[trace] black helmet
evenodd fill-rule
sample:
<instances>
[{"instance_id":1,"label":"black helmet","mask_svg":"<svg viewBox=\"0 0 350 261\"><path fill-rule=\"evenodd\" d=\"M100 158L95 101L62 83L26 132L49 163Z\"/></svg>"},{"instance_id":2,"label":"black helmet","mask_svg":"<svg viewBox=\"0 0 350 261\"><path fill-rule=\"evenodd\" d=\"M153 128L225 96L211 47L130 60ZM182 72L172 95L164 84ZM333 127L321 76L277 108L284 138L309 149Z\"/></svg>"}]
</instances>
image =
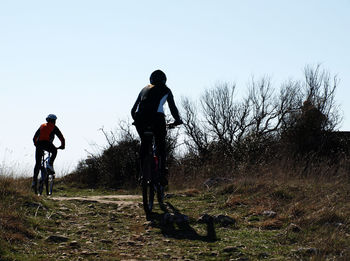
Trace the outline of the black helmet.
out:
<instances>
[{"instance_id":1,"label":"black helmet","mask_svg":"<svg viewBox=\"0 0 350 261\"><path fill-rule=\"evenodd\" d=\"M165 85L165 84L167 80L166 76L164 72L160 70L157 70L153 72L150 77L150 83L154 85L158 84Z\"/></svg>"},{"instance_id":2,"label":"black helmet","mask_svg":"<svg viewBox=\"0 0 350 261\"><path fill-rule=\"evenodd\" d=\"M46 121L48 122L51 121L55 121L57 118L58 117L54 114L50 114L46 117Z\"/></svg>"}]
</instances>

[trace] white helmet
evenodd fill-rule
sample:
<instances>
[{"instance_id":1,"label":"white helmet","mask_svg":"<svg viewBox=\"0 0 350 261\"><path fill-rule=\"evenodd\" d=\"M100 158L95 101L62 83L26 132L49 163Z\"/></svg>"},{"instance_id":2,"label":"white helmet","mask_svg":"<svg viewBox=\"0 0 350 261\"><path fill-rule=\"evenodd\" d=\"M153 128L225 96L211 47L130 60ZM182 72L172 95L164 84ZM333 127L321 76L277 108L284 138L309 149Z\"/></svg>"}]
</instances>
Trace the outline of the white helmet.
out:
<instances>
[{"instance_id":1,"label":"white helmet","mask_svg":"<svg viewBox=\"0 0 350 261\"><path fill-rule=\"evenodd\" d=\"M52 120L56 120L57 118L58 117L54 114L49 114L46 119L46 121Z\"/></svg>"}]
</instances>

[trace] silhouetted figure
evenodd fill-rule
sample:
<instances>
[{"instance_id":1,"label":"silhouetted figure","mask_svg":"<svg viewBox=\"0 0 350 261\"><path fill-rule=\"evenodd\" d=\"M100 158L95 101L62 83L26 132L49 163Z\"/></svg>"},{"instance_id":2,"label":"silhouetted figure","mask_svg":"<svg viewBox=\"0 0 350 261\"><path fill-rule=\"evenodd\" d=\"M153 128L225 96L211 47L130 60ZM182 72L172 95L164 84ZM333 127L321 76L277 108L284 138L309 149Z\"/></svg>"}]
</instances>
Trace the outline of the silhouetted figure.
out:
<instances>
[{"instance_id":1,"label":"silhouetted figure","mask_svg":"<svg viewBox=\"0 0 350 261\"><path fill-rule=\"evenodd\" d=\"M36 148L35 157L36 162L35 164L33 178L32 187L35 193L37 193L36 191L37 177L39 173L41 164L41 159L44 152L45 151L51 152L51 156L47 166L53 174L55 172L53 166L55 159L57 155L57 149L65 149L65 139L56 124L57 117L53 114L49 114L46 119L46 123L42 124L36 132L33 138L33 142ZM58 148L55 147L53 143L55 136L59 138L61 142L61 146Z\"/></svg>"},{"instance_id":2,"label":"silhouetted figure","mask_svg":"<svg viewBox=\"0 0 350 261\"><path fill-rule=\"evenodd\" d=\"M174 126L182 124L182 121L175 103L172 92L166 85L167 78L164 72L157 70L150 75L150 84L143 88L139 94L137 100L132 108L131 113L136 128L141 140L140 158L142 159L147 152L146 140L144 133L147 128L150 127L154 133L156 148L156 154L159 159L160 171L160 181L163 186L167 185L168 182L166 176L167 176L166 159L166 121L163 107L166 102L168 103L170 111L175 121L172 125Z\"/></svg>"}]
</instances>

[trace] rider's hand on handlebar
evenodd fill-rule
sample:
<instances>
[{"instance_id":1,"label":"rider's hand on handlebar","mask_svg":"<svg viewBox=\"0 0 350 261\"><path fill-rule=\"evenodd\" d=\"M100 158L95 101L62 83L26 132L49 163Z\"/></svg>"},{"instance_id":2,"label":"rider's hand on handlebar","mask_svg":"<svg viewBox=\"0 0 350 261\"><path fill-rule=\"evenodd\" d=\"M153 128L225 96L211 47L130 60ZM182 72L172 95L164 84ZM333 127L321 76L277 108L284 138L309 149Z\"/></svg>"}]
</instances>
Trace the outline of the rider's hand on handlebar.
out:
<instances>
[{"instance_id":1,"label":"rider's hand on handlebar","mask_svg":"<svg viewBox=\"0 0 350 261\"><path fill-rule=\"evenodd\" d=\"M177 126L182 124L183 123L180 119L180 121L176 121L167 125L169 129L175 128Z\"/></svg>"}]
</instances>

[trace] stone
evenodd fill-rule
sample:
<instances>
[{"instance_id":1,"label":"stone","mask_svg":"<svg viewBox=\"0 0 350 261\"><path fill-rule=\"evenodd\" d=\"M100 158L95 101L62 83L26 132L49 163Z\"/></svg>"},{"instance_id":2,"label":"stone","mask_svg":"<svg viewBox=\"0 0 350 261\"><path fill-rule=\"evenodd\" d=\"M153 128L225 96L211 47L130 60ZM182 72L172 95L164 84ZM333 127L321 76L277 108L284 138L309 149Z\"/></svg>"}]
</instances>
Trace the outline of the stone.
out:
<instances>
[{"instance_id":1,"label":"stone","mask_svg":"<svg viewBox=\"0 0 350 261\"><path fill-rule=\"evenodd\" d=\"M301 230L300 226L297 225L293 223L292 223L288 226L287 230L293 232L297 233L301 231Z\"/></svg>"},{"instance_id":2,"label":"stone","mask_svg":"<svg viewBox=\"0 0 350 261\"><path fill-rule=\"evenodd\" d=\"M232 179L225 178L221 177L217 177L213 178L210 178L206 180L203 184L207 189L211 189L211 188L219 186L224 184L228 184L232 183Z\"/></svg>"},{"instance_id":3,"label":"stone","mask_svg":"<svg viewBox=\"0 0 350 261\"><path fill-rule=\"evenodd\" d=\"M112 240L104 239L100 240L101 243L107 244L111 244L114 242Z\"/></svg>"},{"instance_id":4,"label":"stone","mask_svg":"<svg viewBox=\"0 0 350 261\"><path fill-rule=\"evenodd\" d=\"M259 253L258 258L261 259L265 259L269 257L269 255L267 253L263 252L264 253Z\"/></svg>"},{"instance_id":5,"label":"stone","mask_svg":"<svg viewBox=\"0 0 350 261\"><path fill-rule=\"evenodd\" d=\"M71 241L69 244L70 247L75 248L79 248L80 246L80 244L76 241Z\"/></svg>"},{"instance_id":6,"label":"stone","mask_svg":"<svg viewBox=\"0 0 350 261\"><path fill-rule=\"evenodd\" d=\"M57 235L52 235L48 237L47 236L46 241L47 241L59 243L60 242L67 242L68 240L68 238L63 236Z\"/></svg>"},{"instance_id":7,"label":"stone","mask_svg":"<svg viewBox=\"0 0 350 261\"><path fill-rule=\"evenodd\" d=\"M87 256L98 255L98 253L96 252L90 252L86 250L85 250L81 252L81 255Z\"/></svg>"},{"instance_id":8,"label":"stone","mask_svg":"<svg viewBox=\"0 0 350 261\"><path fill-rule=\"evenodd\" d=\"M239 261L247 261L251 260L247 257L239 257L239 258L235 260Z\"/></svg>"},{"instance_id":9,"label":"stone","mask_svg":"<svg viewBox=\"0 0 350 261\"><path fill-rule=\"evenodd\" d=\"M164 196L165 199L169 199L174 197L177 195L169 193L165 195Z\"/></svg>"},{"instance_id":10,"label":"stone","mask_svg":"<svg viewBox=\"0 0 350 261\"><path fill-rule=\"evenodd\" d=\"M317 253L317 249L312 247L299 247L301 248L297 248L299 249L292 251L300 255L309 255L307 256L316 255Z\"/></svg>"},{"instance_id":11,"label":"stone","mask_svg":"<svg viewBox=\"0 0 350 261\"><path fill-rule=\"evenodd\" d=\"M232 252L239 252L239 249L237 247L231 246L226 246L223 250L223 252L227 252L225 253Z\"/></svg>"},{"instance_id":12,"label":"stone","mask_svg":"<svg viewBox=\"0 0 350 261\"><path fill-rule=\"evenodd\" d=\"M214 216L214 222L219 224L223 226L235 225L236 224L236 220L231 217L223 215L216 215L218 216Z\"/></svg>"},{"instance_id":13,"label":"stone","mask_svg":"<svg viewBox=\"0 0 350 261\"><path fill-rule=\"evenodd\" d=\"M264 210L266 211L263 211L262 215L266 216L270 218L272 218L276 217L277 213L273 211L269 210Z\"/></svg>"},{"instance_id":14,"label":"stone","mask_svg":"<svg viewBox=\"0 0 350 261\"><path fill-rule=\"evenodd\" d=\"M136 244L136 242L130 240L126 242L127 244L131 246L135 246Z\"/></svg>"}]
</instances>

